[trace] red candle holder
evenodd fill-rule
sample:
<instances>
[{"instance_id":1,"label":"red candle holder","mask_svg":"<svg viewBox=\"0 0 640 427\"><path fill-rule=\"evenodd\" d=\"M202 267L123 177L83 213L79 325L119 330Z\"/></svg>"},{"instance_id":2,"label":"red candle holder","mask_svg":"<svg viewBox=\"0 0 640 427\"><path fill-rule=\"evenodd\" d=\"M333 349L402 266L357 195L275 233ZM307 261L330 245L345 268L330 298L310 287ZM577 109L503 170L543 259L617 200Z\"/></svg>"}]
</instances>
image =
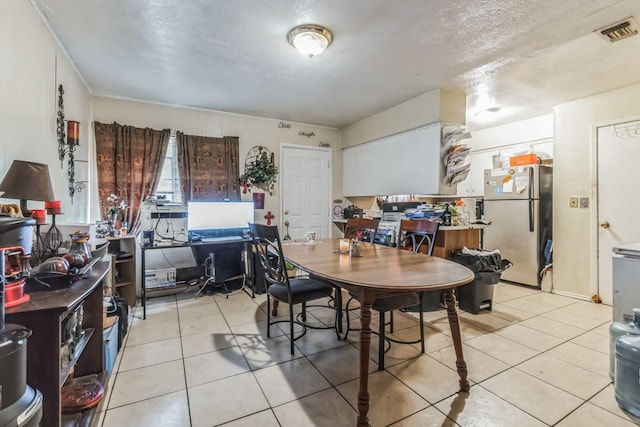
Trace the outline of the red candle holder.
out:
<instances>
[{"instance_id":1,"label":"red candle holder","mask_svg":"<svg viewBox=\"0 0 640 427\"><path fill-rule=\"evenodd\" d=\"M79 145L79 129L80 123L76 121L71 121L71 120L67 122L67 145Z\"/></svg>"},{"instance_id":2,"label":"red candle holder","mask_svg":"<svg viewBox=\"0 0 640 427\"><path fill-rule=\"evenodd\" d=\"M61 207L61 201L57 200L59 201L49 201L45 202L45 208L47 212L47 214L52 215L62 214Z\"/></svg>"},{"instance_id":3,"label":"red candle holder","mask_svg":"<svg viewBox=\"0 0 640 427\"><path fill-rule=\"evenodd\" d=\"M31 215L30 217L36 220L36 224L44 224L46 221L46 213L45 209L32 209L31 211Z\"/></svg>"}]
</instances>

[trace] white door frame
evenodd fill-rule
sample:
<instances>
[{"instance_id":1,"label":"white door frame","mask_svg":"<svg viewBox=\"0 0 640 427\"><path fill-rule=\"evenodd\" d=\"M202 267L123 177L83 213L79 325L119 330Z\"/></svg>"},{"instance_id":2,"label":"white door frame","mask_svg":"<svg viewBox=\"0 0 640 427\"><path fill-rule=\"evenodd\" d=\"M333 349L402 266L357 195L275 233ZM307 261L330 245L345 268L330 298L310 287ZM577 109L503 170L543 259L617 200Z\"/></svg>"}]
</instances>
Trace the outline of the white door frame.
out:
<instances>
[{"instance_id":1,"label":"white door frame","mask_svg":"<svg viewBox=\"0 0 640 427\"><path fill-rule=\"evenodd\" d=\"M329 188L327 204L328 209L327 214L327 229L331 236L332 224L332 203L333 199L332 196L333 192L332 179L332 149L329 147L319 147L306 145L286 143L281 143L279 155L281 160L280 162L281 168L279 172L281 177L285 175L285 170L281 167L285 164L281 161L284 157L284 151L286 148L301 149L316 151L327 152L329 155ZM279 207L280 217L278 226L280 230L284 230L284 220L283 193L282 188L284 180L281 178L279 181L278 191L279 189Z\"/></svg>"},{"instance_id":2,"label":"white door frame","mask_svg":"<svg viewBox=\"0 0 640 427\"><path fill-rule=\"evenodd\" d=\"M590 221L591 225L591 264L590 273L591 277L590 284L590 295L599 295L599 290L600 286L599 279L599 219L598 215L599 211L598 184L598 128L603 127L640 120L640 115L629 117L609 120L597 123L591 125L591 141L590 145L591 167L590 179L591 195Z\"/></svg>"}]
</instances>

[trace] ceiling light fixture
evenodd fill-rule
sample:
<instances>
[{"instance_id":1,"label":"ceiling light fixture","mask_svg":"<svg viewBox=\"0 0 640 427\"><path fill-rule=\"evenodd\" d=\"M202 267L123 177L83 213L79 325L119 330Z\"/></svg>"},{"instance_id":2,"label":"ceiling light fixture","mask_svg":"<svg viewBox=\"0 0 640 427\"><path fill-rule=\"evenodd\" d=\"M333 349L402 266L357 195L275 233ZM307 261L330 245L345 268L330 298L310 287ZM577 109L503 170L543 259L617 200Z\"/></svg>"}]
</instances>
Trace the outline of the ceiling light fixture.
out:
<instances>
[{"instance_id":1,"label":"ceiling light fixture","mask_svg":"<svg viewBox=\"0 0 640 427\"><path fill-rule=\"evenodd\" d=\"M484 118L493 117L501 110L500 107L491 107L483 110L480 110L475 113L475 116L480 118Z\"/></svg>"},{"instance_id":2,"label":"ceiling light fixture","mask_svg":"<svg viewBox=\"0 0 640 427\"><path fill-rule=\"evenodd\" d=\"M493 120L499 116L498 112L502 111L500 107L491 107L483 110L480 110L475 113L475 119L480 122L489 122Z\"/></svg>"},{"instance_id":3,"label":"ceiling light fixture","mask_svg":"<svg viewBox=\"0 0 640 427\"><path fill-rule=\"evenodd\" d=\"M332 43L333 37L332 32L328 29L322 26L313 24L307 24L296 27L289 31L287 38L290 44L296 48L300 53L310 58L321 53Z\"/></svg>"}]
</instances>

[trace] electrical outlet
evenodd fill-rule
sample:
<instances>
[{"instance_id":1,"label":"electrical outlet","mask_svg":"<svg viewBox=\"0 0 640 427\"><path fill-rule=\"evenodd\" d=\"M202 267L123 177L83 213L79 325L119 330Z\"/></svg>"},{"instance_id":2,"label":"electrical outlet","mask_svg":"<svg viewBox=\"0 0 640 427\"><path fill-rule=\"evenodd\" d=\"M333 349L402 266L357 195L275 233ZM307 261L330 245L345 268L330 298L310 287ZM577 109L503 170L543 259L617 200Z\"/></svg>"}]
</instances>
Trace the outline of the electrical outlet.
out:
<instances>
[{"instance_id":1,"label":"electrical outlet","mask_svg":"<svg viewBox=\"0 0 640 427\"><path fill-rule=\"evenodd\" d=\"M569 200L569 207L575 208L578 207L579 201L578 197L570 197Z\"/></svg>"},{"instance_id":2,"label":"electrical outlet","mask_svg":"<svg viewBox=\"0 0 640 427\"><path fill-rule=\"evenodd\" d=\"M589 206L589 198L587 197L583 197L579 198L579 207L582 208L588 208Z\"/></svg>"}]
</instances>

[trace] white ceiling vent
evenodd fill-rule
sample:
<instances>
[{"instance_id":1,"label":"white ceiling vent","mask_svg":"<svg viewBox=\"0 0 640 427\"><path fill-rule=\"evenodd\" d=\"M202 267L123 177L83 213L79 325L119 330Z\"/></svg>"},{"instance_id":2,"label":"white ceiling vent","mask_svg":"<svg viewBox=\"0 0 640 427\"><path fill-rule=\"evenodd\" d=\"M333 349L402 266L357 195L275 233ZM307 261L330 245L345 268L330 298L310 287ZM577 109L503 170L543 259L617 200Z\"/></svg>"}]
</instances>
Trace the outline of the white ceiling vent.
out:
<instances>
[{"instance_id":1,"label":"white ceiling vent","mask_svg":"<svg viewBox=\"0 0 640 427\"><path fill-rule=\"evenodd\" d=\"M638 25L632 16L629 18L619 21L604 28L594 31L599 37L608 42L613 43L638 34Z\"/></svg>"}]
</instances>

